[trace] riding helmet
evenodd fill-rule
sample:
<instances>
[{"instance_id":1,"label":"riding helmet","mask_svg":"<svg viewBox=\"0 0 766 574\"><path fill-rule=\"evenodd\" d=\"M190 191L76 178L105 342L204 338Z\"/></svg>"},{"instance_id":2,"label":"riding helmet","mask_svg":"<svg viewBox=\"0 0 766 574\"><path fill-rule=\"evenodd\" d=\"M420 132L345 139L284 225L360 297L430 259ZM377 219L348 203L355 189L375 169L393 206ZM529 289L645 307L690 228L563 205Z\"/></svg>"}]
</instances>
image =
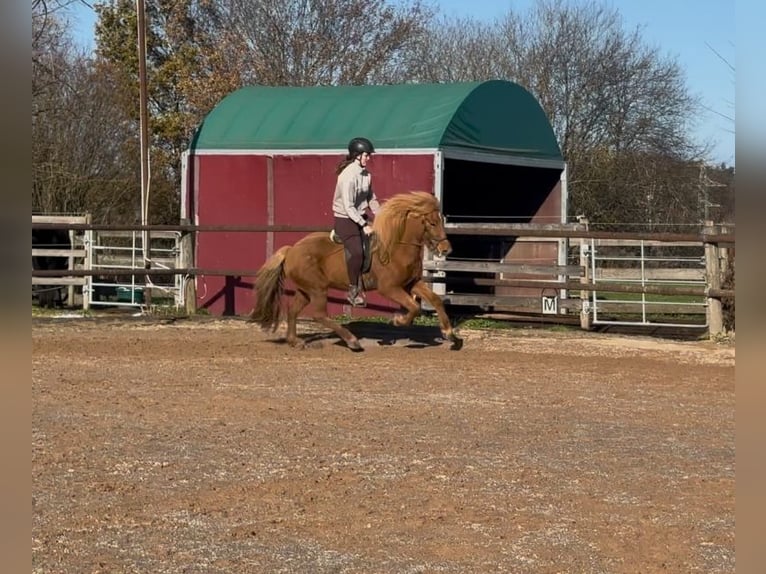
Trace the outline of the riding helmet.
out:
<instances>
[{"instance_id":1,"label":"riding helmet","mask_svg":"<svg viewBox=\"0 0 766 574\"><path fill-rule=\"evenodd\" d=\"M369 154L375 153L374 147L372 143L369 139L362 137L356 137L351 140L348 145L348 150L350 155L354 157L361 154L365 152Z\"/></svg>"}]
</instances>

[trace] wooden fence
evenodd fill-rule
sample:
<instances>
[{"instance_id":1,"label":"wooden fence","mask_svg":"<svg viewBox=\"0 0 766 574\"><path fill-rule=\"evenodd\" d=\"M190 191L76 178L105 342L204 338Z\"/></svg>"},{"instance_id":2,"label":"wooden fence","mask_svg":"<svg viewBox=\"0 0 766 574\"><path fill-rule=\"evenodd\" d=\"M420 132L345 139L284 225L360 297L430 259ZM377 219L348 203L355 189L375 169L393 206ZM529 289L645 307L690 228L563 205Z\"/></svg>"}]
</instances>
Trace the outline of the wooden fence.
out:
<instances>
[{"instance_id":1,"label":"wooden fence","mask_svg":"<svg viewBox=\"0 0 766 574\"><path fill-rule=\"evenodd\" d=\"M86 284L86 278L82 276L76 277L65 273L78 267L89 266L85 261L87 253L82 241L82 235L75 233L74 227L90 225L90 219L89 215L37 215L32 218L33 229L32 244L33 270L32 285L37 288L38 297L43 304L52 304L55 298L49 295L62 289L66 289L67 295L66 299L71 305L75 297L76 287L80 289ZM62 246L59 239L52 241L50 234L41 233L35 234L35 229L46 231L64 231L68 240L68 245ZM55 274L42 274L43 269L36 269L41 265L46 268L52 260L59 264L55 267L63 267L59 262L63 259L66 263L66 268Z\"/></svg>"},{"instance_id":2,"label":"wooden fence","mask_svg":"<svg viewBox=\"0 0 766 574\"><path fill-rule=\"evenodd\" d=\"M704 282L698 285L628 284L618 278L608 281L593 275L593 268L584 249L580 248L580 259L576 262L558 260L558 264L533 264L508 261L478 261L428 260L424 262L424 279L435 284L461 285L488 288L489 293L472 293L468 290L441 293L449 305L489 308L507 312L518 311L545 314L546 301L555 300L555 315L579 313L581 326L587 330L592 324L592 311L588 304L589 294L596 291L645 295L649 294L698 296L706 301L705 310L709 332L712 336L724 332L723 299L734 299L734 289L721 288L722 265L735 242L734 230L708 225L702 233L642 233L591 231L581 226L546 224L447 224L447 235L512 237L519 241L541 239L564 242L568 251L571 246L579 247L595 240L630 243L645 242L658 245L693 244L704 250ZM181 232L180 266L174 269L91 269L86 262L63 271L32 269L33 284L55 280L55 284L82 285L83 278L108 273L113 276L141 275L147 277L172 274L184 276L185 305L189 311L195 311L196 298L193 278L199 275L252 277L257 269L201 269L193 266L193 242L196 233L235 232L306 232L330 230L323 226L246 225L195 225L187 223L176 225L124 225L96 224L85 222L65 223L38 219L33 221L33 229L66 229L70 232L92 230L145 232ZM524 296L494 294L499 290L510 290L535 294Z\"/></svg>"}]
</instances>

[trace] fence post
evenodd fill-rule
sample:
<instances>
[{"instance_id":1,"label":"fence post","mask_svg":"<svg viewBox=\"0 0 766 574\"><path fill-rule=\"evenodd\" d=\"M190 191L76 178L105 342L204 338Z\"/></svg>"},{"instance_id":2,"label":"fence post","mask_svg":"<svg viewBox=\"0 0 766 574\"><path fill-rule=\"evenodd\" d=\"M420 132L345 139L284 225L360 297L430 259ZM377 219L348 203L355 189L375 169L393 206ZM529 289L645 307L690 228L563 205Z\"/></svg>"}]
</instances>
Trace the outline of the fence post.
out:
<instances>
[{"instance_id":1,"label":"fence post","mask_svg":"<svg viewBox=\"0 0 766 574\"><path fill-rule=\"evenodd\" d=\"M706 278L707 290L719 290L721 286L721 271L718 245L705 241L704 246L706 270ZM721 299L707 296L707 317L709 337L713 338L723 333L723 309ZM706 221L703 231L703 235L718 234L719 228L709 221Z\"/></svg>"},{"instance_id":2,"label":"fence post","mask_svg":"<svg viewBox=\"0 0 766 574\"><path fill-rule=\"evenodd\" d=\"M67 289L67 307L72 308L74 307L74 303L75 287L73 284L70 284ZM76 248L75 239L76 235L74 231L70 229L68 233L70 245L70 249L74 250ZM67 266L68 270L75 270L75 258L71 253L68 259L68 264Z\"/></svg>"},{"instance_id":3,"label":"fence post","mask_svg":"<svg viewBox=\"0 0 766 574\"><path fill-rule=\"evenodd\" d=\"M580 266L582 266L584 271L579 283L588 284L590 281L591 268L589 258L590 246L587 239L580 238L579 242L580 248ZM581 309L580 314L580 322L582 330L590 330L592 327L592 321L589 302L590 292L586 290L580 290ZM586 230L588 227L588 219L580 217L578 222L584 225Z\"/></svg>"},{"instance_id":4,"label":"fence post","mask_svg":"<svg viewBox=\"0 0 766 574\"><path fill-rule=\"evenodd\" d=\"M580 318L581 329L586 330L590 330L592 326L591 314L590 309L589 291L581 289L580 294L581 305ZM589 245L586 240L581 240L580 247L580 264L583 268L584 272L579 282L586 284L590 282L589 247Z\"/></svg>"},{"instance_id":5,"label":"fence post","mask_svg":"<svg viewBox=\"0 0 766 574\"><path fill-rule=\"evenodd\" d=\"M186 312L191 315L197 313L196 296L196 276L187 276L183 277L182 287L184 295L184 303ZM181 238L181 262L180 266L187 269L194 266L193 247L193 232L184 232ZM182 219L181 224L189 224L189 219Z\"/></svg>"},{"instance_id":6,"label":"fence post","mask_svg":"<svg viewBox=\"0 0 766 574\"><path fill-rule=\"evenodd\" d=\"M92 253L93 230L86 230L83 235L83 246L85 250L84 269L90 272L93 268ZM85 278L84 284L82 287L82 299L83 311L87 312L90 310L93 291L93 276L89 276ZM92 221L91 214L86 215L85 223L90 224Z\"/></svg>"},{"instance_id":7,"label":"fence post","mask_svg":"<svg viewBox=\"0 0 766 574\"><path fill-rule=\"evenodd\" d=\"M144 231L142 234L142 243L144 262L143 268L150 271L152 267L151 238L151 231ZM150 275L144 275L144 280L143 301L146 308L150 310L152 305L152 291L153 285Z\"/></svg>"}]
</instances>

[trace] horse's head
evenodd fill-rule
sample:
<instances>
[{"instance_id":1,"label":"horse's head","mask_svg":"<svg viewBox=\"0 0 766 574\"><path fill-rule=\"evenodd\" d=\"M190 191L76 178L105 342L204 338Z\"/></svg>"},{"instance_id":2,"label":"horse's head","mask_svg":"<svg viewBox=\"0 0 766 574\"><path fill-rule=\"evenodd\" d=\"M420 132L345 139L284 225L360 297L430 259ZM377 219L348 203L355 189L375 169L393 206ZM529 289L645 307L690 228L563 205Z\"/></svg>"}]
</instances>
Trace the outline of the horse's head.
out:
<instances>
[{"instance_id":1,"label":"horse's head","mask_svg":"<svg viewBox=\"0 0 766 574\"><path fill-rule=\"evenodd\" d=\"M385 263L398 245L424 246L439 256L445 256L451 252L452 248L447 236L438 202L432 193L420 191L414 191L393 196L384 202L381 210L376 216L374 224L380 247L380 260ZM408 248L404 253L412 253Z\"/></svg>"},{"instance_id":2,"label":"horse's head","mask_svg":"<svg viewBox=\"0 0 766 574\"><path fill-rule=\"evenodd\" d=\"M447 237L442 216L439 210L435 210L423 215L424 235L423 239L428 248L437 255L443 257L448 255L452 250L451 244Z\"/></svg>"}]
</instances>

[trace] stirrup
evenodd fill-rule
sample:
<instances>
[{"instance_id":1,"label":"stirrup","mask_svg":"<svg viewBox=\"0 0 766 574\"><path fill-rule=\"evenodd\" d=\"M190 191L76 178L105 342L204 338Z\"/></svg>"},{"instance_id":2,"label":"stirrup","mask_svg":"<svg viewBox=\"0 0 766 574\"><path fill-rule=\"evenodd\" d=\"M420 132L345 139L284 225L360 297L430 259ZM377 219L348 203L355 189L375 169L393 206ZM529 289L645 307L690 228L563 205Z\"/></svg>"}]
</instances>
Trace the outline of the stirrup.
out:
<instances>
[{"instance_id":1,"label":"stirrup","mask_svg":"<svg viewBox=\"0 0 766 574\"><path fill-rule=\"evenodd\" d=\"M355 307L366 307L366 301L359 291L357 287L353 287L348 290L347 299L350 304Z\"/></svg>"}]
</instances>

